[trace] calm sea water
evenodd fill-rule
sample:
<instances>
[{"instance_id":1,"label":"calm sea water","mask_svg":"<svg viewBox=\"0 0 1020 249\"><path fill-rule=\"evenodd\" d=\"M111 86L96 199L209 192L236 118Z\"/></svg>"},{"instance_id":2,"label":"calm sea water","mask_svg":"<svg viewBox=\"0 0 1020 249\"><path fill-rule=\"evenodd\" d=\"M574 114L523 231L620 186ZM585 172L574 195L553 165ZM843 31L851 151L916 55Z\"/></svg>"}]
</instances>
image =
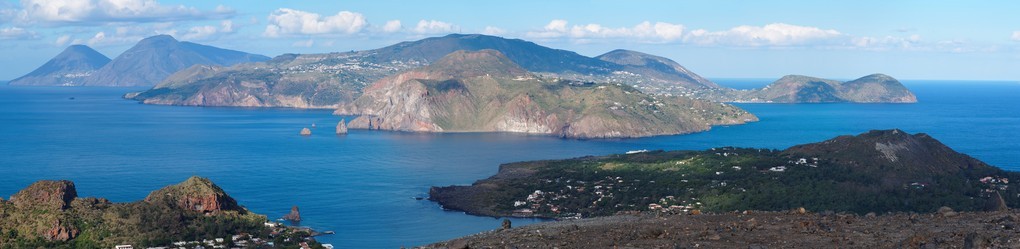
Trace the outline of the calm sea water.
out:
<instances>
[{"instance_id":1,"label":"calm sea water","mask_svg":"<svg viewBox=\"0 0 1020 249\"><path fill-rule=\"evenodd\" d=\"M906 81L922 102L913 104L740 104L761 118L761 123L716 128L709 132L689 135L617 140L574 140L510 134L422 134L391 132L353 131L347 136L333 136L333 128L340 117L331 116L328 110L212 108L143 105L119 98L122 93L141 89L97 88L0 87L0 196L8 196L39 179L70 179L76 183L79 195L106 197L116 202L138 201L154 190L194 175L207 176L251 210L277 218L287 213L292 205L299 205L307 227L338 232L319 239L344 248L388 248L426 244L497 228L501 220L442 210L437 204L412 198L425 196L431 185L467 184L495 173L499 163L617 153L639 149L702 149L723 146L779 148L877 129L899 128L911 132L926 132L957 150L1006 169L1020 170L1020 83ZM723 84L753 87L768 81L722 80ZM319 124L311 137L300 137L297 131L314 123ZM538 221L514 219L515 226Z\"/></svg>"}]
</instances>

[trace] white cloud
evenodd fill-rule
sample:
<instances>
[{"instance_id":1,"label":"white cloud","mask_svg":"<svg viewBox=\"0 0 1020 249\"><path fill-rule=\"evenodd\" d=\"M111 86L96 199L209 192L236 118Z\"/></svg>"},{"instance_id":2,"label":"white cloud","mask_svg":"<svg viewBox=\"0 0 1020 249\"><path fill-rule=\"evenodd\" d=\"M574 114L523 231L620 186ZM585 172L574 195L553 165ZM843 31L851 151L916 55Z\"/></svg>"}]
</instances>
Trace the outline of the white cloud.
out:
<instances>
[{"instance_id":1,"label":"white cloud","mask_svg":"<svg viewBox=\"0 0 1020 249\"><path fill-rule=\"evenodd\" d=\"M482 32L482 34L489 35L502 35L506 33L506 30L496 27L490 26L486 26Z\"/></svg>"},{"instance_id":2,"label":"white cloud","mask_svg":"<svg viewBox=\"0 0 1020 249\"><path fill-rule=\"evenodd\" d=\"M59 47L61 47L67 45L71 40L71 36L69 35L65 35L58 37L55 42L55 45Z\"/></svg>"},{"instance_id":3,"label":"white cloud","mask_svg":"<svg viewBox=\"0 0 1020 249\"><path fill-rule=\"evenodd\" d=\"M27 30L17 27L6 27L4 28L0 28L0 40L23 40L38 39L39 35L35 32Z\"/></svg>"},{"instance_id":4,"label":"white cloud","mask_svg":"<svg viewBox=\"0 0 1020 249\"><path fill-rule=\"evenodd\" d=\"M387 21L383 27L382 30L387 33L391 33L399 31L402 29L402 25L400 20L390 20L392 21Z\"/></svg>"},{"instance_id":5,"label":"white cloud","mask_svg":"<svg viewBox=\"0 0 1020 249\"><path fill-rule=\"evenodd\" d=\"M213 11L203 11L196 8L182 5L164 5L154 0L22 0L20 9L15 10L17 16L16 20L23 23L55 23L76 24L114 22L156 22L180 20L211 19L226 18L235 14L234 10L221 5Z\"/></svg>"},{"instance_id":6,"label":"white cloud","mask_svg":"<svg viewBox=\"0 0 1020 249\"><path fill-rule=\"evenodd\" d=\"M828 45L839 45L847 36L835 30L814 27L793 25L782 23L774 23L762 26L750 26L746 25L735 27L725 31L712 32L704 30L694 30L684 37L684 42L701 45L720 45L744 47L785 46Z\"/></svg>"},{"instance_id":7,"label":"white cloud","mask_svg":"<svg viewBox=\"0 0 1020 249\"><path fill-rule=\"evenodd\" d=\"M638 24L632 27L606 27L599 24L589 24L568 26L568 21L556 19L551 21L539 31L528 32L527 36L535 38L557 38L564 37L576 40L601 39L624 39L642 42L672 42L682 40L685 29L685 25L662 22L658 22L654 23L646 21Z\"/></svg>"},{"instance_id":8,"label":"white cloud","mask_svg":"<svg viewBox=\"0 0 1020 249\"><path fill-rule=\"evenodd\" d=\"M237 28L231 20L225 20L216 26L212 25L198 26L192 27L183 32L178 33L176 30L171 30L162 33L168 33L177 36L179 35L179 39L187 41L210 40L208 39L219 37L226 34L231 34L235 32Z\"/></svg>"},{"instance_id":9,"label":"white cloud","mask_svg":"<svg viewBox=\"0 0 1020 249\"><path fill-rule=\"evenodd\" d=\"M86 42L90 45L95 45L103 43L106 39L106 37L105 32L98 32L90 39Z\"/></svg>"},{"instance_id":10,"label":"white cloud","mask_svg":"<svg viewBox=\"0 0 1020 249\"><path fill-rule=\"evenodd\" d=\"M1020 31L1014 31L1012 34L1011 39L1014 41L1020 41Z\"/></svg>"},{"instance_id":11,"label":"white cloud","mask_svg":"<svg viewBox=\"0 0 1020 249\"><path fill-rule=\"evenodd\" d=\"M361 13L342 11L332 16L327 16L323 17L316 13L307 12L293 9L281 8L270 14L268 18L268 24L263 35L269 37L276 37L288 35L352 34L362 31L369 24Z\"/></svg>"},{"instance_id":12,"label":"white cloud","mask_svg":"<svg viewBox=\"0 0 1020 249\"><path fill-rule=\"evenodd\" d=\"M450 23L434 20L420 20L417 24L413 31L419 34L433 34L452 33L457 31L460 28Z\"/></svg>"}]
</instances>

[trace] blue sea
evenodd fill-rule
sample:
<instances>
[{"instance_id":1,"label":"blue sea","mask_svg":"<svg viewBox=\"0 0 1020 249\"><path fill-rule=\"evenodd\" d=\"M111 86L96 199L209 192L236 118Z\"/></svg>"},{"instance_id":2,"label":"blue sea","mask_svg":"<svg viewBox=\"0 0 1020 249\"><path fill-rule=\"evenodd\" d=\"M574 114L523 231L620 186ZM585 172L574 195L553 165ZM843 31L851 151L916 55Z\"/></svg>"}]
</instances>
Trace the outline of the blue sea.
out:
<instances>
[{"instance_id":1,"label":"blue sea","mask_svg":"<svg viewBox=\"0 0 1020 249\"><path fill-rule=\"evenodd\" d=\"M329 110L187 107L145 105L119 98L123 93L142 89L108 88L0 87L0 196L9 196L39 179L66 179L75 181L79 195L105 197L116 202L138 201L151 191L196 175L210 178L250 210L277 218L289 212L291 206L300 206L304 225L320 230L334 230L336 234L318 238L341 248L390 248L420 245L499 228L501 220L442 210L437 204L413 197L426 197L430 185L468 184L496 173L499 163L608 154L640 149L697 150L723 146L778 148L828 139L838 135L862 133L869 130L899 128L911 133L926 132L953 148L991 164L1010 170L1020 170L1020 82L904 81L919 97L918 104L742 104L738 105L759 116L762 121L745 125L715 127L711 131L689 135L609 140L576 140L514 134L426 134L355 130L345 136L335 136L332 129L342 117L332 116ZM721 84L745 88L761 86L768 80L719 80ZM311 137L298 136L299 129L316 124ZM515 226L541 221L514 218Z\"/></svg>"}]
</instances>

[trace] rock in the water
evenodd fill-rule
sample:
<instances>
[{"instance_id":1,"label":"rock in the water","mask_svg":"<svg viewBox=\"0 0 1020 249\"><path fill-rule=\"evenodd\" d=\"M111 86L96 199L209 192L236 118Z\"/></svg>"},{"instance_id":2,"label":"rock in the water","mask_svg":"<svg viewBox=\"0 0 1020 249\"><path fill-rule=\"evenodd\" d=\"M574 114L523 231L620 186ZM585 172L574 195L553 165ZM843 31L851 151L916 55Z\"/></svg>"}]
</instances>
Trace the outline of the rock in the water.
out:
<instances>
[{"instance_id":1,"label":"rock in the water","mask_svg":"<svg viewBox=\"0 0 1020 249\"><path fill-rule=\"evenodd\" d=\"M504 219L501 226L501 229L508 229L512 228L512 225L510 220L508 219Z\"/></svg>"},{"instance_id":2,"label":"rock in the water","mask_svg":"<svg viewBox=\"0 0 1020 249\"><path fill-rule=\"evenodd\" d=\"M310 136L311 134L311 130L308 128L304 128L300 131L300 135L305 136Z\"/></svg>"},{"instance_id":3,"label":"rock in the water","mask_svg":"<svg viewBox=\"0 0 1020 249\"><path fill-rule=\"evenodd\" d=\"M283 219L295 222L299 222L301 221L301 217L300 215L298 206L293 206L289 214L283 216Z\"/></svg>"},{"instance_id":4,"label":"rock in the water","mask_svg":"<svg viewBox=\"0 0 1020 249\"><path fill-rule=\"evenodd\" d=\"M70 202L74 200L77 196L76 190L73 182L65 180L57 181L49 181L45 180L36 182L25 189L11 196L11 201L17 208L30 209L63 210L69 207Z\"/></svg>"},{"instance_id":5,"label":"rock in the water","mask_svg":"<svg viewBox=\"0 0 1020 249\"><path fill-rule=\"evenodd\" d=\"M346 125L346 123L344 119L343 119L337 124L336 129L336 134L340 135L341 134L346 134L348 133L348 129Z\"/></svg>"}]
</instances>

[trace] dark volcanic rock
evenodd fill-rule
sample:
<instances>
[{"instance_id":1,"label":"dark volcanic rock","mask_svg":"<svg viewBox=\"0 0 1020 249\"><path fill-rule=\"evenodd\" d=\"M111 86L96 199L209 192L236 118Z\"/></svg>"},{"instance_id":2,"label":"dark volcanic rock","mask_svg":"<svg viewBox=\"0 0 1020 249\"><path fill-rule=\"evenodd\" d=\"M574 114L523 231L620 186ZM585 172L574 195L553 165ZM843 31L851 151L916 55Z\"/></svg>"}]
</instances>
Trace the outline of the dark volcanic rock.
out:
<instances>
[{"instance_id":1,"label":"dark volcanic rock","mask_svg":"<svg viewBox=\"0 0 1020 249\"><path fill-rule=\"evenodd\" d=\"M69 207L71 201L77 197L77 193L73 182L65 180L57 181L44 181L34 183L25 189L11 196L11 201L16 207L26 209L64 210Z\"/></svg>"},{"instance_id":2,"label":"dark volcanic rock","mask_svg":"<svg viewBox=\"0 0 1020 249\"><path fill-rule=\"evenodd\" d=\"M1008 214L977 212L965 212L953 217L944 217L933 214L920 214L913 218L908 214L891 214L868 218L850 215L790 214L786 212L754 212L747 214L728 213L697 215L666 215L646 213L534 224L510 229L501 229L424 246L420 248L508 248L562 248L920 248L1016 248L1016 231L1002 228L998 218L1019 215L1015 210Z\"/></svg>"}]
</instances>

